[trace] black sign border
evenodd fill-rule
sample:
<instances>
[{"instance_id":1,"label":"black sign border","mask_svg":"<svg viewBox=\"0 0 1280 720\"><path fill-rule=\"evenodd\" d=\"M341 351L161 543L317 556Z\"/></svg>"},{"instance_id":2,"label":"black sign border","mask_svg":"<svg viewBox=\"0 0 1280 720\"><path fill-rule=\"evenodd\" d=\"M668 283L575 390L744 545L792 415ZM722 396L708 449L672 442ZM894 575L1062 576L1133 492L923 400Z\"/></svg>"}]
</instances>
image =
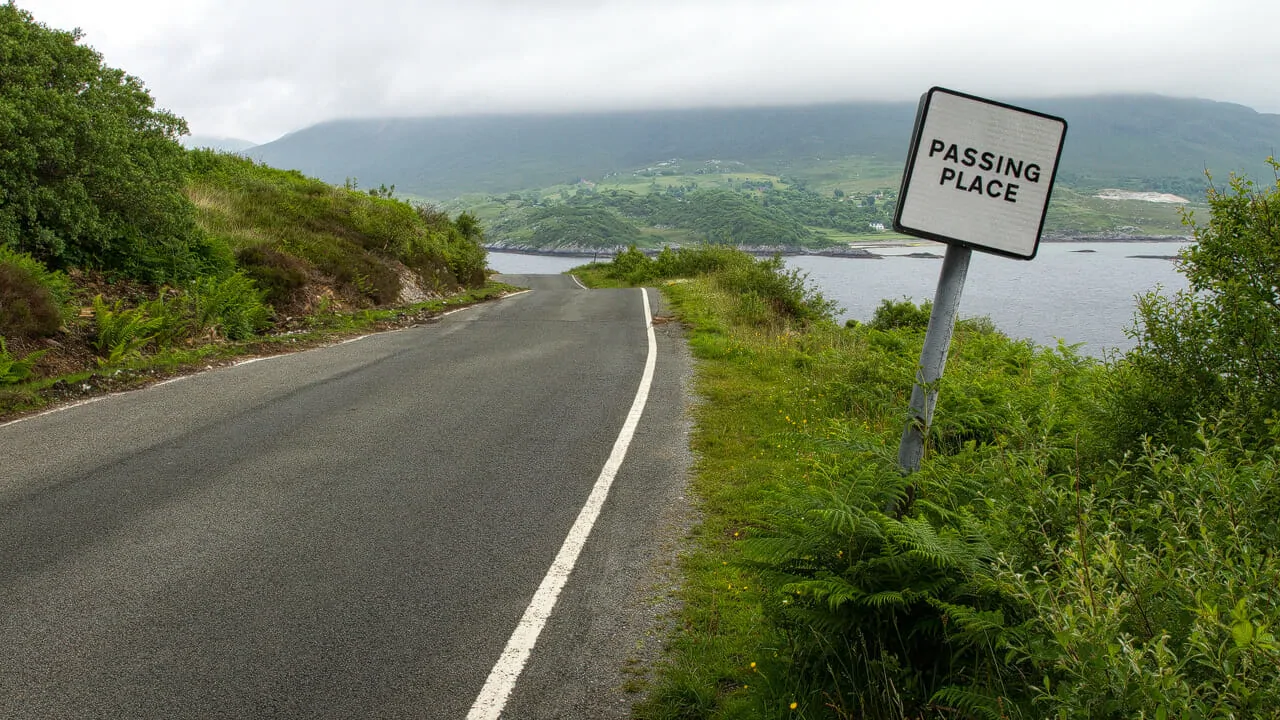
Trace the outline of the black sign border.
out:
<instances>
[{"instance_id":1,"label":"black sign border","mask_svg":"<svg viewBox=\"0 0 1280 720\"><path fill-rule=\"evenodd\" d=\"M982 252L1023 260L1033 260L1038 252L1053 188L1055 184L1067 130L1067 121L1063 118L1045 113L937 86L934 86L921 96L911 140L906 164L892 222L893 229L897 232L952 245L958 245ZM905 205L917 155L920 149L920 140L933 96L936 91L998 107L1059 122L1063 124L1053 168L1035 241L1030 255L1022 255L902 225L901 216Z\"/></svg>"}]
</instances>

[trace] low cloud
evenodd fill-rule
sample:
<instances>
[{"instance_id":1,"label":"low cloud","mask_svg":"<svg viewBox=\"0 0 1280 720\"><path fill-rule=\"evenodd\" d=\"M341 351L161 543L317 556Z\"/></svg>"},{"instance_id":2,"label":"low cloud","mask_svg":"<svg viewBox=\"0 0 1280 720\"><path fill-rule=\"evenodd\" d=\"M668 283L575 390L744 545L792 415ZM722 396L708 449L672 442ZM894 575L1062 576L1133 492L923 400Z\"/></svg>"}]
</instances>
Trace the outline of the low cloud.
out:
<instances>
[{"instance_id":1,"label":"low cloud","mask_svg":"<svg viewBox=\"0 0 1280 720\"><path fill-rule=\"evenodd\" d=\"M1269 70L1280 66L1280 47L1270 35L1280 24L1280 4L1269 0L1239 0L1227 12L1201 2L1105 2L1089 0L1042 9L1045 4L1007 1L979 3L921 2L844 3L748 0L659 0L635 2L481 0L465 3L417 3L369 0L357 6L335 0L196 0L182 4L149 0L17 0L41 21L59 28L81 27L109 62L145 79L160 104L187 118L194 132L263 141L328 118L772 104L863 99L908 100L935 84L1002 98L1109 92L1152 92L1238 102L1266 112L1280 112L1280 95Z\"/></svg>"}]
</instances>

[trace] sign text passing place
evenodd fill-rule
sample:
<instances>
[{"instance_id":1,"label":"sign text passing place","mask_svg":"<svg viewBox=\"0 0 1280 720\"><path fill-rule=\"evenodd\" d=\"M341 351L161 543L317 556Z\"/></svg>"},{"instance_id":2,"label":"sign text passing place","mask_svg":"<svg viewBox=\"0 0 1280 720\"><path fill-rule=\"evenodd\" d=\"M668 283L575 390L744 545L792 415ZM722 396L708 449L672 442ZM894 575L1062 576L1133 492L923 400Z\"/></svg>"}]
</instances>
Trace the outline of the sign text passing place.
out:
<instances>
[{"instance_id":1,"label":"sign text passing place","mask_svg":"<svg viewBox=\"0 0 1280 720\"><path fill-rule=\"evenodd\" d=\"M1024 259L1035 257L1066 130L1066 120L1052 116L936 87L922 96L893 225L898 232Z\"/></svg>"}]
</instances>

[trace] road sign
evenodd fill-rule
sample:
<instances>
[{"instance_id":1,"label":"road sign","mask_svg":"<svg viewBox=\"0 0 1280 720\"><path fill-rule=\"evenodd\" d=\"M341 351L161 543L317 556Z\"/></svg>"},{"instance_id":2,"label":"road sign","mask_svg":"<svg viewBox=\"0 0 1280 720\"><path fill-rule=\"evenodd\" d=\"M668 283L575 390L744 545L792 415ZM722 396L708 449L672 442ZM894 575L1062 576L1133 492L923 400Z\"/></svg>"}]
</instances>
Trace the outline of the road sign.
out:
<instances>
[{"instance_id":1,"label":"road sign","mask_svg":"<svg viewBox=\"0 0 1280 720\"><path fill-rule=\"evenodd\" d=\"M1030 261L1036 254L1066 131L1065 119L937 87L933 87L921 99L893 224L898 232Z\"/></svg>"},{"instance_id":2,"label":"road sign","mask_svg":"<svg viewBox=\"0 0 1280 720\"><path fill-rule=\"evenodd\" d=\"M1066 120L934 86L921 98L893 225L899 232L948 243L910 402L910 418L901 437L898 459L903 473L914 473L920 466L946 360L972 249L1028 260L1036 254L1065 135Z\"/></svg>"}]
</instances>

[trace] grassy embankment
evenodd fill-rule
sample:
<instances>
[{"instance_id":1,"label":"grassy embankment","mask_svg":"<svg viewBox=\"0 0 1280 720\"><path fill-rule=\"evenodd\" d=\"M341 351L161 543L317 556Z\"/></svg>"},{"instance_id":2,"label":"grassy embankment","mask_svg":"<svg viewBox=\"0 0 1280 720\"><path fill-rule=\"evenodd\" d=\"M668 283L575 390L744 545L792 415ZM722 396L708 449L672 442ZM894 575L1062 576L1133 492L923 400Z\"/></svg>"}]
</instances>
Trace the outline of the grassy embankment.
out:
<instances>
[{"instance_id":1,"label":"grassy embankment","mask_svg":"<svg viewBox=\"0 0 1280 720\"><path fill-rule=\"evenodd\" d=\"M155 284L131 279L118 272L83 271L50 272L31 259L0 249L0 265L20 274L32 297L16 298L9 307L53 305L51 323L19 325L17 314L0 314L10 326L0 356L0 416L36 409L49 403L142 384L156 378L239 356L278 353L323 343L346 334L419 322L443 310L500 296L512 288L487 282L478 225L467 215L454 220L438 211L342 188L212 151L191 151L186 195L194 204L199 232L217 259L201 274L182 282Z\"/></svg>"},{"instance_id":2,"label":"grassy embankment","mask_svg":"<svg viewBox=\"0 0 1280 720\"><path fill-rule=\"evenodd\" d=\"M827 305L795 275L726 250L709 248L647 260L637 253L574 271L591 285L660 284L684 322L697 361L694 448L698 457L694 487L703 520L683 561L682 609L656 680L635 715L641 718L1272 718L1280 704L1280 651L1273 622L1280 613L1280 561L1274 515L1280 508L1279 450L1270 418L1275 401L1233 405L1193 411L1178 402L1195 394L1189 383L1159 396L1158 382L1168 382L1167 348L1158 301L1147 305L1147 335L1133 354L1108 364L1006 338L982 320L964 321L957 330L922 471L904 479L894 460L928 312L905 303L884 305L871 324L841 328L828 320ZM1196 424L1195 414L1214 415L1216 424Z\"/></svg>"}]
</instances>

